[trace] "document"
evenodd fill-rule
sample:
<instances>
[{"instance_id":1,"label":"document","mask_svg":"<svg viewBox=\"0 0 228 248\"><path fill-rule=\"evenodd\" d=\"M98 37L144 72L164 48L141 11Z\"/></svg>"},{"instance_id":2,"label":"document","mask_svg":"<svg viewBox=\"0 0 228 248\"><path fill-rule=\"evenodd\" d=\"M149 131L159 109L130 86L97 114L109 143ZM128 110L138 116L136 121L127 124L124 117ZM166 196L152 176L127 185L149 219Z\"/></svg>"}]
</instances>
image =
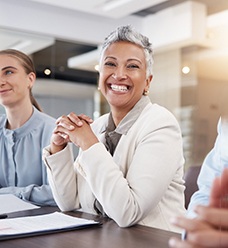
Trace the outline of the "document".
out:
<instances>
[{"instance_id":1,"label":"document","mask_svg":"<svg viewBox=\"0 0 228 248\"><path fill-rule=\"evenodd\" d=\"M0 220L0 240L5 240L5 239L21 237L32 236L49 233L59 232L61 231L72 230L86 227L100 224L100 223L92 220L82 219L84 218L73 217L63 213L59 212L54 212L54 213L35 216L30 216L14 218L4 219Z\"/></svg>"},{"instance_id":2,"label":"document","mask_svg":"<svg viewBox=\"0 0 228 248\"><path fill-rule=\"evenodd\" d=\"M33 209L39 208L41 208L37 206L28 202L26 202L11 194L2 194L4 195L0 195L0 214L6 214L8 213L21 211Z\"/></svg>"}]
</instances>

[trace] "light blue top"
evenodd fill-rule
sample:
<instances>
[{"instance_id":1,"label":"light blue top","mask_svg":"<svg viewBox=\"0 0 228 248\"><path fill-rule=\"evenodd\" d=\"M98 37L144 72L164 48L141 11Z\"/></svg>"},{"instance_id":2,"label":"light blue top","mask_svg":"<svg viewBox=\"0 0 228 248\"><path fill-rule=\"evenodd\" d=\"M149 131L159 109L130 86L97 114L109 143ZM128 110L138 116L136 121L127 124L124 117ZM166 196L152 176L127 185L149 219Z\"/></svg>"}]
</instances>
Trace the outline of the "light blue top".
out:
<instances>
[{"instance_id":1,"label":"light blue top","mask_svg":"<svg viewBox=\"0 0 228 248\"><path fill-rule=\"evenodd\" d=\"M218 135L215 144L213 148L206 157L202 165L201 171L199 175L197 183L198 183L199 190L193 194L188 209L188 216L192 217L196 216L193 210L194 206L199 205L208 205L209 201L209 197L211 189L212 184L215 177L220 176L224 168L228 167L228 123L220 119L218 123Z\"/></svg>"},{"instance_id":2,"label":"light blue top","mask_svg":"<svg viewBox=\"0 0 228 248\"><path fill-rule=\"evenodd\" d=\"M52 195L52 193L48 183L45 165L43 164L42 157L42 148L50 144L50 138L55 125L55 119L41 112L40 113L35 107L33 114L29 120L21 127L14 130L5 129L7 119L5 114L0 116L0 194L13 194L22 199L29 201L38 205L56 205Z\"/></svg>"}]
</instances>

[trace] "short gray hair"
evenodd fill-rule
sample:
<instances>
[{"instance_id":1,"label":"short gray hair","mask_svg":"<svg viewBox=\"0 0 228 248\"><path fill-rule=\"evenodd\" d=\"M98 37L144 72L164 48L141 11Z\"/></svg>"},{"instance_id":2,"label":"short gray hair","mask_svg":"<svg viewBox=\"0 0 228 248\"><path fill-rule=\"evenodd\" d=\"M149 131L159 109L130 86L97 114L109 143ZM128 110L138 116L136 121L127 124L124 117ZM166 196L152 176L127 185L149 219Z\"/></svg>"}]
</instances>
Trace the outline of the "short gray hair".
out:
<instances>
[{"instance_id":1,"label":"short gray hair","mask_svg":"<svg viewBox=\"0 0 228 248\"><path fill-rule=\"evenodd\" d=\"M117 28L117 29L113 31L106 37L102 46L101 47L100 60L100 64L104 53L107 48L112 44L121 41L125 41L138 45L143 48L145 54L146 64L147 66L146 71L146 75L147 77L151 75L152 75L153 55L152 44L150 43L148 38L140 33L133 29L131 25L127 25L125 26L121 26Z\"/></svg>"}]
</instances>

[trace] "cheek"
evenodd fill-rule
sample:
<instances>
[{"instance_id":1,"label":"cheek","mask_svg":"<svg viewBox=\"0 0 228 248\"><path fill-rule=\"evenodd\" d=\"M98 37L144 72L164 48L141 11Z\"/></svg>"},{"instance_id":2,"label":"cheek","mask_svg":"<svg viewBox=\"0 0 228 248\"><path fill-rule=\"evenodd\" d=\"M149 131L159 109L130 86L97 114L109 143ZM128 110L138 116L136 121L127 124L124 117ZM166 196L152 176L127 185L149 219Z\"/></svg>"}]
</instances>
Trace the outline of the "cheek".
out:
<instances>
[{"instance_id":1,"label":"cheek","mask_svg":"<svg viewBox=\"0 0 228 248\"><path fill-rule=\"evenodd\" d=\"M98 82L100 87L103 87L108 76L104 73L103 72L99 74L99 81Z\"/></svg>"},{"instance_id":2,"label":"cheek","mask_svg":"<svg viewBox=\"0 0 228 248\"><path fill-rule=\"evenodd\" d=\"M144 75L139 74L135 74L135 75L131 77L131 78L134 83L135 84L139 86L143 86L142 87L146 84L146 79Z\"/></svg>"}]
</instances>

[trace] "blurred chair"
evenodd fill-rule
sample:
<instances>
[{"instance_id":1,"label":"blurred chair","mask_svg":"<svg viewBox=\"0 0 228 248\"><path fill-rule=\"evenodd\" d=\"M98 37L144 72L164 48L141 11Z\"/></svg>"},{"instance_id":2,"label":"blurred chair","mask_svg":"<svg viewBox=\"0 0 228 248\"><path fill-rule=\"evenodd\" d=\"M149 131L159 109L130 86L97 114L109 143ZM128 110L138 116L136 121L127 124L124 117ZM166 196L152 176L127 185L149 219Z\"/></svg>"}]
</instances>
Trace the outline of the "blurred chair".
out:
<instances>
[{"instance_id":1,"label":"blurred chair","mask_svg":"<svg viewBox=\"0 0 228 248\"><path fill-rule=\"evenodd\" d=\"M197 166L192 166L188 168L184 175L185 185L186 186L185 193L185 206L187 210L192 194L193 195L194 192L198 190L197 179L201 169L201 165Z\"/></svg>"}]
</instances>

